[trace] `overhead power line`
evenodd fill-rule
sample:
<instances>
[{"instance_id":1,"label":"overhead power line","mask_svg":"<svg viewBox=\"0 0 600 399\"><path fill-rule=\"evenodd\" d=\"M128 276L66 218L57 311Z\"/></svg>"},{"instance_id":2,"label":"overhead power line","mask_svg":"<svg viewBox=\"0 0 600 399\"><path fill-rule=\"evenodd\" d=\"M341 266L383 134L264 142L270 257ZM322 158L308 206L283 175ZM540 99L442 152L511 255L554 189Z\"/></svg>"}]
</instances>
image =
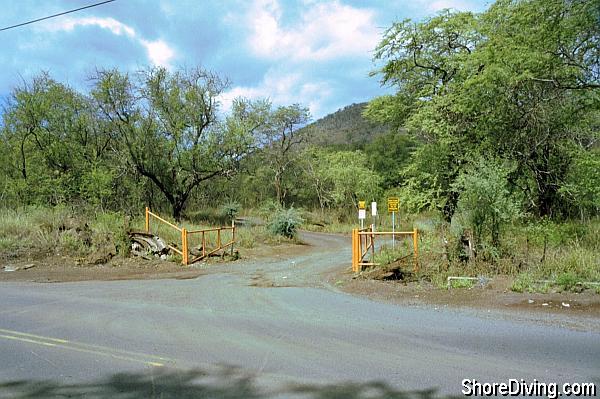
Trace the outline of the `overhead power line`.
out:
<instances>
[{"instance_id":1,"label":"overhead power line","mask_svg":"<svg viewBox=\"0 0 600 399\"><path fill-rule=\"evenodd\" d=\"M29 24L60 16L71 13L90 8L98 6L115 1L116 0L108 0L82 7L52 15L25 22L10 26L0 29L0 31L3 31L15 28Z\"/></svg>"}]
</instances>

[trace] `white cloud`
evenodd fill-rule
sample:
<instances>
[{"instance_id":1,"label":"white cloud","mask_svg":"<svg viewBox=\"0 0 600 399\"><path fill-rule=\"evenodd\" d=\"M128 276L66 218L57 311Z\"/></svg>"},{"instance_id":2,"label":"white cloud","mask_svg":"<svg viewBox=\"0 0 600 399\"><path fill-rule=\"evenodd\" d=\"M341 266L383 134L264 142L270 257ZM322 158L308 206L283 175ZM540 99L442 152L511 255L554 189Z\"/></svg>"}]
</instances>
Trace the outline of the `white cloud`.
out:
<instances>
[{"instance_id":1,"label":"white cloud","mask_svg":"<svg viewBox=\"0 0 600 399\"><path fill-rule=\"evenodd\" d=\"M168 44L162 40L152 41L143 40L139 40L146 49L149 58L152 63L157 66L162 66L166 68L171 68L170 61L174 56L175 54L172 48L168 46Z\"/></svg>"},{"instance_id":2,"label":"white cloud","mask_svg":"<svg viewBox=\"0 0 600 399\"><path fill-rule=\"evenodd\" d=\"M56 31L62 30L67 31L72 31L78 26L98 26L104 29L109 29L114 35L122 35L124 34L130 37L135 37L135 30L132 28L112 18L99 18L95 17L75 18L64 17L60 19L58 23L48 23L45 25L47 30Z\"/></svg>"},{"instance_id":3,"label":"white cloud","mask_svg":"<svg viewBox=\"0 0 600 399\"><path fill-rule=\"evenodd\" d=\"M50 31L72 31L79 26L97 26L107 30L116 35L125 35L136 41L145 48L147 56L151 63L156 66L162 66L170 69L170 61L175 55L175 51L164 40L158 40L152 41L139 37L135 29L113 18L104 18L92 17L76 18L64 17L50 23L46 23L43 28Z\"/></svg>"},{"instance_id":4,"label":"white cloud","mask_svg":"<svg viewBox=\"0 0 600 399\"><path fill-rule=\"evenodd\" d=\"M262 57L274 59L315 60L324 60L353 55L366 56L376 45L380 38L380 33L376 27L374 10L361 9L342 4L338 1L319 3L308 1L304 3L305 9L301 14L298 23L290 27L283 26L281 8L277 0L258 0L246 16L246 23L250 28L249 46L255 54Z\"/></svg>"},{"instance_id":5,"label":"white cloud","mask_svg":"<svg viewBox=\"0 0 600 399\"><path fill-rule=\"evenodd\" d=\"M266 98L270 99L275 106L281 106L290 105L294 103L299 103L308 107L313 115L320 115L324 101L332 92L328 83L322 81L306 83L308 81L299 73L287 73L277 70L270 70L259 84L253 87L243 86L236 86L221 95L221 99L223 111L226 113L230 110L232 101L238 97L253 99Z\"/></svg>"}]
</instances>

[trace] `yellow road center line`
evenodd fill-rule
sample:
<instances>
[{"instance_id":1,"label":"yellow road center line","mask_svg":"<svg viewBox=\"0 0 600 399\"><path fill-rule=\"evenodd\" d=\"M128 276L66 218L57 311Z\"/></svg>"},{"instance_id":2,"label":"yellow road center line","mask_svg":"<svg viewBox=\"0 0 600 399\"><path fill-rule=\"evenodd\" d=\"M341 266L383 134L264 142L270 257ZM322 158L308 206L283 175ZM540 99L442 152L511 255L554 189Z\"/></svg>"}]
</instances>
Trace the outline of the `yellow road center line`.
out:
<instances>
[{"instance_id":1,"label":"yellow road center line","mask_svg":"<svg viewBox=\"0 0 600 399\"><path fill-rule=\"evenodd\" d=\"M45 341L49 341L61 343L69 343L69 341L67 340L60 339L56 338L46 337L33 334L26 333L9 330L0 328L0 332L7 334L28 337L45 340Z\"/></svg>"},{"instance_id":2,"label":"yellow road center line","mask_svg":"<svg viewBox=\"0 0 600 399\"><path fill-rule=\"evenodd\" d=\"M83 347L79 347L69 343L69 341L38 336L31 334L14 332L14 335L10 335L0 334L0 338L24 342L43 346L59 348L85 353L93 354L117 359L145 364L158 367L164 366L164 364L159 362L145 360L110 352L119 352L108 348L102 348L103 350L90 349ZM143 354L137 354L130 351L130 354L141 357L151 358L154 357ZM0 332L7 332L11 330L0 329ZM57 343L47 342L48 340L56 342ZM82 346L86 344L78 344Z\"/></svg>"},{"instance_id":3,"label":"yellow road center line","mask_svg":"<svg viewBox=\"0 0 600 399\"><path fill-rule=\"evenodd\" d=\"M10 339L11 340L16 340L31 343L47 346L54 347L58 346L55 344L45 342L41 342L25 338L18 337L5 335L0 335L0 338Z\"/></svg>"},{"instance_id":4,"label":"yellow road center line","mask_svg":"<svg viewBox=\"0 0 600 399\"><path fill-rule=\"evenodd\" d=\"M0 333L9 334L15 336L20 336L33 338L44 341L48 341L61 344L67 344L71 346L76 346L86 348L92 348L96 350L113 352L127 355L138 356L160 360L170 362L174 362L174 360L168 358L152 355L138 353L130 351L113 348L110 348L98 345L90 344L83 343L56 338L26 333L10 330L0 328Z\"/></svg>"}]
</instances>

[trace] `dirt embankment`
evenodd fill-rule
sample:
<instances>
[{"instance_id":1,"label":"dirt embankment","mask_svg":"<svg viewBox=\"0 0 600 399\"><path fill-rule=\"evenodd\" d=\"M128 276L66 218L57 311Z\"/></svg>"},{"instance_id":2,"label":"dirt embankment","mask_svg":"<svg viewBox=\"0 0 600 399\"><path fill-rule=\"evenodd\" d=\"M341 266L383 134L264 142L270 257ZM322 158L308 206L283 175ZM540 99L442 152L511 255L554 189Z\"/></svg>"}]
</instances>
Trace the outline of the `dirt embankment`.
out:
<instances>
[{"instance_id":1,"label":"dirt embankment","mask_svg":"<svg viewBox=\"0 0 600 399\"><path fill-rule=\"evenodd\" d=\"M202 274L202 270L194 268L185 269L179 264L158 259L154 260L148 260L136 258L114 258L105 263L97 264L90 264L83 262L76 258L65 256L51 256L42 259L9 261L0 266L0 281L60 282L85 281L98 281L166 278L193 278ZM12 272L6 270L18 269Z\"/></svg>"},{"instance_id":2,"label":"dirt embankment","mask_svg":"<svg viewBox=\"0 0 600 399\"><path fill-rule=\"evenodd\" d=\"M264 259L301 254L307 250L306 245L296 245L285 243L276 246L259 245L251 249L240 249L241 260L233 262L224 262L218 258L212 258L187 266L171 261L158 258L148 259L141 257L134 257L124 258L113 253L105 256L104 251L99 251L85 257L77 257L66 255L50 255L33 253L13 259L0 259L0 281L47 282L101 281L147 279L188 279L195 278L204 274L218 272L223 266L234 267L248 260Z\"/></svg>"},{"instance_id":3,"label":"dirt embankment","mask_svg":"<svg viewBox=\"0 0 600 399\"><path fill-rule=\"evenodd\" d=\"M535 293L518 293L510 290L512 279L506 276L497 276L483 287L442 289L427 282L406 282L390 280L386 281L373 280L355 276L350 270L327 273L324 277L330 284L345 292L355 295L364 296L374 300L414 306L426 305L438 308L448 307L453 308L469 308L486 311L505 310L514 311L519 313L554 314L600 318L600 296L590 289L580 293L567 292Z\"/></svg>"}]
</instances>

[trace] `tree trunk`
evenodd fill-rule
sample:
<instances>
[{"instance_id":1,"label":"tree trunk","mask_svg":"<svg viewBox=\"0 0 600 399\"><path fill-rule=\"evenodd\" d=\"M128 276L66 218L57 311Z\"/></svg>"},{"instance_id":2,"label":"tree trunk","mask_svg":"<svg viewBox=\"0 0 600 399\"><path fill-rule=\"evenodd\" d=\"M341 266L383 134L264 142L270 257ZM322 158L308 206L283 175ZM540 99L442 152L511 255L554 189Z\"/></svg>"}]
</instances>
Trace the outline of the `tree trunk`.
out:
<instances>
[{"instance_id":1,"label":"tree trunk","mask_svg":"<svg viewBox=\"0 0 600 399\"><path fill-rule=\"evenodd\" d=\"M538 196L538 213L540 217L552 217L552 210L553 196L549 193L545 192L541 192Z\"/></svg>"},{"instance_id":2,"label":"tree trunk","mask_svg":"<svg viewBox=\"0 0 600 399\"><path fill-rule=\"evenodd\" d=\"M187 198L183 198L175 195L174 200L171 204L172 208L172 216L175 220L177 222L181 222L182 216L186 201Z\"/></svg>"},{"instance_id":3,"label":"tree trunk","mask_svg":"<svg viewBox=\"0 0 600 399\"><path fill-rule=\"evenodd\" d=\"M454 191L449 191L446 197L446 202L443 207L442 212L444 219L447 223L450 223L455 212L458 202L459 196L458 192Z\"/></svg>"},{"instance_id":4,"label":"tree trunk","mask_svg":"<svg viewBox=\"0 0 600 399\"><path fill-rule=\"evenodd\" d=\"M182 213L183 207L180 205L182 204L174 203L176 204L172 204L172 215L175 220L175 221L180 222L181 220Z\"/></svg>"},{"instance_id":5,"label":"tree trunk","mask_svg":"<svg viewBox=\"0 0 600 399\"><path fill-rule=\"evenodd\" d=\"M277 172L275 176L274 183L276 194L277 200L280 205L284 206L285 190L283 189L282 174L283 173Z\"/></svg>"},{"instance_id":6,"label":"tree trunk","mask_svg":"<svg viewBox=\"0 0 600 399\"><path fill-rule=\"evenodd\" d=\"M21 142L20 148L21 156L21 172L23 179L27 180L27 171L26 164L25 145L25 140L24 138Z\"/></svg>"}]
</instances>

